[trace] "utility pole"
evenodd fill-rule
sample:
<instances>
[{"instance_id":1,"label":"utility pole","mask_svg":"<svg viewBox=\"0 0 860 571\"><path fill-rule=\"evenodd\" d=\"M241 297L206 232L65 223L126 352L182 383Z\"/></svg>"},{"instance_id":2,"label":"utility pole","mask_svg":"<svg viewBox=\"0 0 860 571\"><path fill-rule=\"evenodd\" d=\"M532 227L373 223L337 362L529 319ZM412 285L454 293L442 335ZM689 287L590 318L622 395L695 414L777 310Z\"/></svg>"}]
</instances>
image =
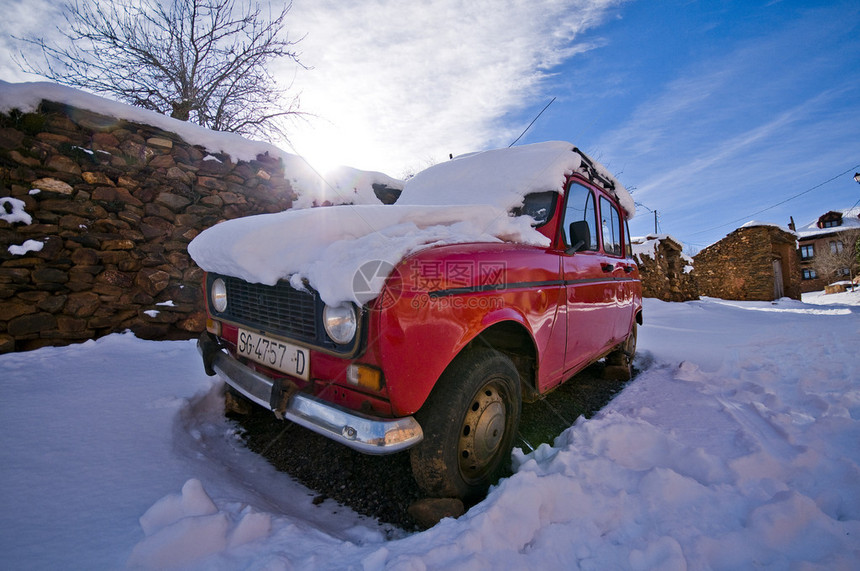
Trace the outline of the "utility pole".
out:
<instances>
[{"instance_id":1,"label":"utility pole","mask_svg":"<svg viewBox=\"0 0 860 571\"><path fill-rule=\"evenodd\" d=\"M643 204L636 202L638 203L635 203L636 206L640 206L653 213L654 217L654 235L656 236L658 232L658 212L649 208Z\"/></svg>"}]
</instances>

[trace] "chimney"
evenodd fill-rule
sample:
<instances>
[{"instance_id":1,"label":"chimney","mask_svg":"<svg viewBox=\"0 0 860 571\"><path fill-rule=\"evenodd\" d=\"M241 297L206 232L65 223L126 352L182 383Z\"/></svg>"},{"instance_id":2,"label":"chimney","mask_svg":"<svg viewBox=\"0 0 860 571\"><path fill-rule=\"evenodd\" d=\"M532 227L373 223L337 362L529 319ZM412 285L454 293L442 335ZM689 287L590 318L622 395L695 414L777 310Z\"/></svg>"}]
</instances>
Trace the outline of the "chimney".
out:
<instances>
[{"instance_id":1,"label":"chimney","mask_svg":"<svg viewBox=\"0 0 860 571\"><path fill-rule=\"evenodd\" d=\"M795 223L793 217L794 216L790 216L790 222L788 226L790 230L795 231L796 231Z\"/></svg>"}]
</instances>

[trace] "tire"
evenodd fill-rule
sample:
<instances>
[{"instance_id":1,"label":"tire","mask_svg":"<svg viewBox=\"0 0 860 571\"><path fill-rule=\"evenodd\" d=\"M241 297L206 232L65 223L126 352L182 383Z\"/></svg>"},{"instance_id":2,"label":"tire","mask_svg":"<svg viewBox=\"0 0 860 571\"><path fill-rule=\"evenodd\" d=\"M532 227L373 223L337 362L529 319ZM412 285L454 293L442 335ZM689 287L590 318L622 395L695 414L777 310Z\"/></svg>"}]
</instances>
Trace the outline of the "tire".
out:
<instances>
[{"instance_id":1,"label":"tire","mask_svg":"<svg viewBox=\"0 0 860 571\"><path fill-rule=\"evenodd\" d=\"M411 449L411 463L413 474L420 488L430 497L456 497L468 502L479 499L509 466L511 452L521 413L521 391L519 375L511 360L503 354L491 349L480 348L461 354L447 368L422 408L415 416L424 430L424 440Z\"/></svg>"},{"instance_id":2,"label":"tire","mask_svg":"<svg viewBox=\"0 0 860 571\"><path fill-rule=\"evenodd\" d=\"M634 321L631 331L626 340L607 356L605 361L606 365L605 377L617 380L629 380L632 376L633 371L632 367L637 345L638 329L637 323Z\"/></svg>"}]
</instances>

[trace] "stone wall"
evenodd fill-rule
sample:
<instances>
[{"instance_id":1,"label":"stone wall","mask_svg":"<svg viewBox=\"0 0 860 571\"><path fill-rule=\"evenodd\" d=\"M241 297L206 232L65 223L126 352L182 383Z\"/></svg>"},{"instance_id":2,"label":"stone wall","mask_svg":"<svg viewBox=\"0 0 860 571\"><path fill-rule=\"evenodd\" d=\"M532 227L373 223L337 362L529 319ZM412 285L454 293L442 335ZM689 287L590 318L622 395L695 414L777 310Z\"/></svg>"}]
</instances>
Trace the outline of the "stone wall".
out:
<instances>
[{"instance_id":1,"label":"stone wall","mask_svg":"<svg viewBox=\"0 0 860 571\"><path fill-rule=\"evenodd\" d=\"M227 155L207 153L202 147L187 144L175 134L45 101L37 112L0 114L0 244L0 353L71 343L130 329L140 337L158 339L189 337L205 328L201 286L202 273L187 255L186 246L200 231L222 220L258 213L282 211L290 207L294 197L280 160L261 154L256 160L235 162Z\"/></svg>"},{"instance_id":2,"label":"stone wall","mask_svg":"<svg viewBox=\"0 0 860 571\"><path fill-rule=\"evenodd\" d=\"M650 235L644 238L634 239L633 248L642 281L643 297L657 298L666 301L680 302L699 298L698 289L691 265L692 261L684 258L682 254L682 245L668 235Z\"/></svg>"},{"instance_id":3,"label":"stone wall","mask_svg":"<svg viewBox=\"0 0 860 571\"><path fill-rule=\"evenodd\" d=\"M782 270L782 296L800 299L800 279L798 259L795 248L796 238L793 234L775 226L759 225L739 228L720 241L702 250L694 257L698 287L701 295L735 300L760 301L769 301L776 298L774 260L779 260Z\"/></svg>"}]
</instances>

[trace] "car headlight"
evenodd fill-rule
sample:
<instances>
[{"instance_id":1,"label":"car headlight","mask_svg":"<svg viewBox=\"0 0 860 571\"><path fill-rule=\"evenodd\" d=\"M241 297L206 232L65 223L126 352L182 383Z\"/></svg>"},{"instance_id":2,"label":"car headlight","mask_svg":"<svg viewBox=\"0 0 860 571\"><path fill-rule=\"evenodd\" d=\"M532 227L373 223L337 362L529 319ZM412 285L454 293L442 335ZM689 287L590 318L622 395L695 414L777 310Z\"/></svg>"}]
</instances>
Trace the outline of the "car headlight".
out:
<instances>
[{"instance_id":1,"label":"car headlight","mask_svg":"<svg viewBox=\"0 0 860 571\"><path fill-rule=\"evenodd\" d=\"M347 303L336 306L325 305L323 312L323 322L325 330L329 337L337 344L347 344L351 342L356 334L357 326L357 317L354 305Z\"/></svg>"},{"instance_id":2,"label":"car headlight","mask_svg":"<svg viewBox=\"0 0 860 571\"><path fill-rule=\"evenodd\" d=\"M221 313L225 311L227 307L227 291L226 284L222 278L217 278L212 282L210 295L213 308L219 313Z\"/></svg>"}]
</instances>

